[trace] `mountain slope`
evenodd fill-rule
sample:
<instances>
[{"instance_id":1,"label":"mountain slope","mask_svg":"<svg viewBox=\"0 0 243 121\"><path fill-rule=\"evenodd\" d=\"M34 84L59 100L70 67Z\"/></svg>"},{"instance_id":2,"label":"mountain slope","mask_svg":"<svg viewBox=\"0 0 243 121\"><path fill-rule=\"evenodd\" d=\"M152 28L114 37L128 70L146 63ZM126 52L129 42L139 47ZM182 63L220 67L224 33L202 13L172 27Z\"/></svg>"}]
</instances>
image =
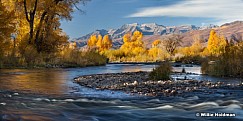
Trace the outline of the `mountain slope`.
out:
<instances>
[{"instance_id":1,"label":"mountain slope","mask_svg":"<svg viewBox=\"0 0 243 121\"><path fill-rule=\"evenodd\" d=\"M193 38L198 36L205 40L205 42L206 42L209 36L210 31L212 28L222 35L223 35L229 39L233 37L234 38L239 39L243 33L243 22L241 21L236 21L234 22L225 24L221 26L212 25L208 26L198 27L194 25L190 25L172 26L167 26L159 25L155 23L151 23L143 24L139 25L138 23L128 24L126 24L117 29L104 30L104 29L95 31L82 37L73 40L71 41L76 41L79 46L82 47L86 45L87 41L91 35L95 34L96 35L100 34L103 36L106 34L110 35L110 36L113 41L113 45L115 48L120 47L123 42L122 43L122 38L125 34L130 32L132 33L137 30L142 32L144 36L143 40L148 48L149 47L150 47L153 40L160 39L164 36L170 34L180 34L184 37L183 40L183 46L187 46L191 44L193 42Z\"/></svg>"}]
</instances>

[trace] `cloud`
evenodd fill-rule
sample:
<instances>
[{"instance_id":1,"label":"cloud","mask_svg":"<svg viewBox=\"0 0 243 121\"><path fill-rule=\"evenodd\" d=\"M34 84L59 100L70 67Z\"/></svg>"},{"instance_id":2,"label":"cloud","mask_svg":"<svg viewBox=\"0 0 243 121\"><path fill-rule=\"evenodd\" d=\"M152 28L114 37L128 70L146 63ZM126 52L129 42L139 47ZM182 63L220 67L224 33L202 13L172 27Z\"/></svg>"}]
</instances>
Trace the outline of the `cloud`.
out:
<instances>
[{"instance_id":1,"label":"cloud","mask_svg":"<svg viewBox=\"0 0 243 121\"><path fill-rule=\"evenodd\" d=\"M218 21L218 23L229 22L237 20L243 20L243 1L241 0L186 0L183 2L168 6L155 7L151 7L143 8L137 11L137 12L127 16L125 17L159 17L163 16L176 17L195 17L208 18L212 18Z\"/></svg>"}]
</instances>

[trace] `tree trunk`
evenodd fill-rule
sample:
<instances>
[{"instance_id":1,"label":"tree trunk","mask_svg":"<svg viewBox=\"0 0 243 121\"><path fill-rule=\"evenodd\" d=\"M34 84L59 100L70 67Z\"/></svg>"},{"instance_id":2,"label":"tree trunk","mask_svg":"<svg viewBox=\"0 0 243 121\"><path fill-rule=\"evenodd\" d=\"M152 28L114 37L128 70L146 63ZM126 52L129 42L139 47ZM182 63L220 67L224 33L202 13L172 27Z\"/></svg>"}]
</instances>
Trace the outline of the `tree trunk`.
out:
<instances>
[{"instance_id":1,"label":"tree trunk","mask_svg":"<svg viewBox=\"0 0 243 121\"><path fill-rule=\"evenodd\" d=\"M28 43L31 44L31 42L34 36L34 23L35 17L37 6L38 0L35 0L35 2L33 10L29 10L29 13L27 9L27 4L26 0L24 0L24 7L26 19L28 21L30 29L29 34L30 34L29 37Z\"/></svg>"}]
</instances>

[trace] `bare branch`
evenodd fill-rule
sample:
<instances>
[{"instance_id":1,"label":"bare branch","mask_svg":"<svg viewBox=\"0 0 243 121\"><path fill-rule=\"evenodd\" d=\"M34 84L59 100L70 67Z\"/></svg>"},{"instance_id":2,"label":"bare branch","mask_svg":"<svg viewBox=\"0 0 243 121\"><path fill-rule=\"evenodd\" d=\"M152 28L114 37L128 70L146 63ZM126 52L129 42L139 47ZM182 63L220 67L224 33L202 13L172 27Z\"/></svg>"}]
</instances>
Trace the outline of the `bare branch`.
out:
<instances>
[{"instance_id":1,"label":"bare branch","mask_svg":"<svg viewBox=\"0 0 243 121\"><path fill-rule=\"evenodd\" d=\"M24 0L24 6L26 18L26 19L29 23L30 21L28 13L26 0Z\"/></svg>"},{"instance_id":2,"label":"bare branch","mask_svg":"<svg viewBox=\"0 0 243 121\"><path fill-rule=\"evenodd\" d=\"M77 6L77 2L73 2L73 6L79 11L83 14L87 13L86 12L82 10ZM88 2L92 0L80 0L81 4L83 4L85 6L87 3Z\"/></svg>"},{"instance_id":3,"label":"bare branch","mask_svg":"<svg viewBox=\"0 0 243 121\"><path fill-rule=\"evenodd\" d=\"M179 35L174 34L167 37L167 38L163 40L163 44L167 52L171 55L173 55L175 50L176 50L176 48L180 46L181 42L183 37Z\"/></svg>"},{"instance_id":4,"label":"bare branch","mask_svg":"<svg viewBox=\"0 0 243 121\"><path fill-rule=\"evenodd\" d=\"M34 14L35 15L37 7L38 0L35 0L35 2L34 9L32 14Z\"/></svg>"},{"instance_id":5,"label":"bare branch","mask_svg":"<svg viewBox=\"0 0 243 121\"><path fill-rule=\"evenodd\" d=\"M81 10L75 3L73 4L75 8L83 14L85 14L85 11Z\"/></svg>"}]
</instances>

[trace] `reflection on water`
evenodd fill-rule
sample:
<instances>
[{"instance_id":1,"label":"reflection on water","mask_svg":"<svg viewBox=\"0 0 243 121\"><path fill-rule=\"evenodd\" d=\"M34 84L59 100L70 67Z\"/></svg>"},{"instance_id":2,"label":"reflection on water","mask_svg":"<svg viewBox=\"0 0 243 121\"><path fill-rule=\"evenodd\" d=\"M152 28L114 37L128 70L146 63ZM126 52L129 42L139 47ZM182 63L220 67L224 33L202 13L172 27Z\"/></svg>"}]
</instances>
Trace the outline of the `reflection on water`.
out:
<instances>
[{"instance_id":1,"label":"reflection on water","mask_svg":"<svg viewBox=\"0 0 243 121\"><path fill-rule=\"evenodd\" d=\"M17 70L1 70L0 82L1 84L0 89L3 90L7 90L22 91L36 93L50 93L59 94L63 92L61 91L67 91L66 83L65 78L67 75L67 73L65 73L62 71L52 69L52 70L47 69L35 70L26 70L24 69L20 70L16 69Z\"/></svg>"},{"instance_id":2,"label":"reflection on water","mask_svg":"<svg viewBox=\"0 0 243 121\"><path fill-rule=\"evenodd\" d=\"M145 71L149 71L155 66L151 65L136 65L122 64L120 65L109 65L97 67L78 68L68 69L29 69L31 70L25 69L1 69L0 72L0 90L7 90L24 92L33 93L46 94L50 95L53 94L57 95L70 93L71 92L75 92L79 86L75 83L72 82L72 79L78 76L85 75L94 74L111 73L128 72Z\"/></svg>"}]
</instances>

